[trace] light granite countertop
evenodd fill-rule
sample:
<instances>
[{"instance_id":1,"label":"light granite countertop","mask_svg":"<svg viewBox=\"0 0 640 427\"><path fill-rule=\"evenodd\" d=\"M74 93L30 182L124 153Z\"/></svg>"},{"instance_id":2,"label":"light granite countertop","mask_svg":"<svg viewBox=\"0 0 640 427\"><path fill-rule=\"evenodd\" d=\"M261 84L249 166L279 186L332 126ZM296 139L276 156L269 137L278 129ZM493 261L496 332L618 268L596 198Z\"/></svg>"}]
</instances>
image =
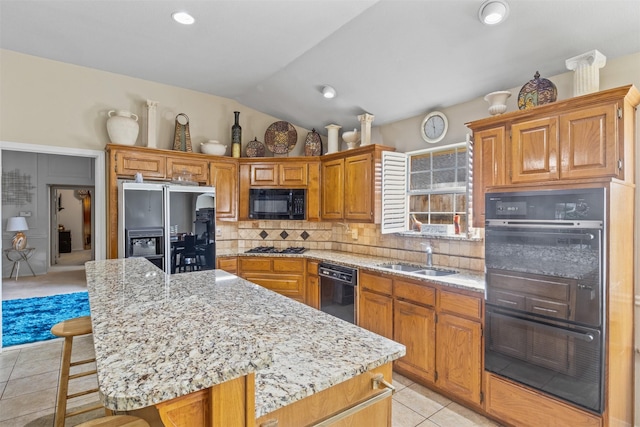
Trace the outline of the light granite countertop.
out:
<instances>
[{"instance_id":1,"label":"light granite countertop","mask_svg":"<svg viewBox=\"0 0 640 427\"><path fill-rule=\"evenodd\" d=\"M482 293L484 293L485 287L485 278L483 273L458 269L453 269L459 273L447 276L431 276L425 277L406 272L387 269L379 267L383 264L399 263L406 263L406 262L390 258L379 257L328 250L307 250L301 254L259 253L250 253L226 250L228 251L218 251L217 256L221 257L228 256L265 256L288 257L300 257L317 261L322 262L324 261L355 268L359 268L395 276L435 283L445 286Z\"/></svg>"},{"instance_id":2,"label":"light granite countertop","mask_svg":"<svg viewBox=\"0 0 640 427\"><path fill-rule=\"evenodd\" d=\"M404 346L220 270L167 275L143 258L124 259L88 262L86 266L100 393L105 406L115 410L131 410L149 406L254 372L256 376L256 418L403 356L405 352Z\"/></svg>"}]
</instances>

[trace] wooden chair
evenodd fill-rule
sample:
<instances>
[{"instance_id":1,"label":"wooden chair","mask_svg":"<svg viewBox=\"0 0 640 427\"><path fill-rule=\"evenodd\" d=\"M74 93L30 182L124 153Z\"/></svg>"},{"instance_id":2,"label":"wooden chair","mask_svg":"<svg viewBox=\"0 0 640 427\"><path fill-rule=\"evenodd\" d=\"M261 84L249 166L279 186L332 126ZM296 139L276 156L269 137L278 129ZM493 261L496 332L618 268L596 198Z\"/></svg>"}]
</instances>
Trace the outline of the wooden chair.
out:
<instances>
[{"instance_id":1,"label":"wooden chair","mask_svg":"<svg viewBox=\"0 0 640 427\"><path fill-rule=\"evenodd\" d=\"M85 335L92 333L92 328L90 316L85 316L60 322L52 327L51 332L55 336L64 338L63 351L60 374L57 400L54 427L64 427L66 418L105 407L101 404L97 404L67 413L67 400L98 392L98 388L78 392L72 394L68 394L69 386L69 381L90 375L95 375L97 370L82 372L70 375L70 371L71 367L83 365L95 362L95 358L72 362L71 361L73 337ZM110 415L111 411L105 408L106 415Z\"/></svg>"},{"instance_id":2,"label":"wooden chair","mask_svg":"<svg viewBox=\"0 0 640 427\"><path fill-rule=\"evenodd\" d=\"M115 415L92 420L81 424L75 427L149 427L148 423L142 419L137 417L125 415Z\"/></svg>"}]
</instances>

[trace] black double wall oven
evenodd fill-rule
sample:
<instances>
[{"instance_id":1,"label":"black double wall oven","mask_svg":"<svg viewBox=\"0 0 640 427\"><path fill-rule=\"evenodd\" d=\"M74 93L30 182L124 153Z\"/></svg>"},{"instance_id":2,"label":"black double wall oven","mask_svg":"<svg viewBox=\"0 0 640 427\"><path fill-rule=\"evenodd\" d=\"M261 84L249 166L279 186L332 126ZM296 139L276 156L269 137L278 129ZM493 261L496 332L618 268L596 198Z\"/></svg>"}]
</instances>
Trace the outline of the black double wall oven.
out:
<instances>
[{"instance_id":1,"label":"black double wall oven","mask_svg":"<svg viewBox=\"0 0 640 427\"><path fill-rule=\"evenodd\" d=\"M597 413L603 412L604 346L606 333L604 321L606 302L604 289L605 247L605 188L504 193L487 193L486 198L485 251L486 272L485 337L485 369L491 372Z\"/></svg>"}]
</instances>

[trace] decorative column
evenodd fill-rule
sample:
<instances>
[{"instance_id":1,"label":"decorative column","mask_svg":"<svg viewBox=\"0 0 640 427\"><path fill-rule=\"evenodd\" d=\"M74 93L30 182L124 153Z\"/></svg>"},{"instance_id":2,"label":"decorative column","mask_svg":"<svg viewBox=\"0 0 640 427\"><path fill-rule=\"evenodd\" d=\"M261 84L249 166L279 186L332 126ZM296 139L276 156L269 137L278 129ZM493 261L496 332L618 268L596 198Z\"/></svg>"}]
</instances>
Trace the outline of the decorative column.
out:
<instances>
[{"instance_id":1,"label":"decorative column","mask_svg":"<svg viewBox=\"0 0 640 427\"><path fill-rule=\"evenodd\" d=\"M361 124L361 146L369 145L371 142L371 124L373 121L375 116L367 113L360 115L357 117Z\"/></svg>"},{"instance_id":2,"label":"decorative column","mask_svg":"<svg viewBox=\"0 0 640 427\"><path fill-rule=\"evenodd\" d=\"M146 146L152 148L157 148L157 134L156 113L157 101L147 100L147 137Z\"/></svg>"},{"instance_id":3,"label":"decorative column","mask_svg":"<svg viewBox=\"0 0 640 427\"><path fill-rule=\"evenodd\" d=\"M328 130L328 148L326 154L334 153L339 151L338 131L342 127L333 123L329 125L324 127Z\"/></svg>"},{"instance_id":4,"label":"decorative column","mask_svg":"<svg viewBox=\"0 0 640 427\"><path fill-rule=\"evenodd\" d=\"M575 71L574 76L574 90L573 95L578 96L599 91L599 69L605 66L606 62L606 57L597 50L594 50L565 60L567 69Z\"/></svg>"}]
</instances>

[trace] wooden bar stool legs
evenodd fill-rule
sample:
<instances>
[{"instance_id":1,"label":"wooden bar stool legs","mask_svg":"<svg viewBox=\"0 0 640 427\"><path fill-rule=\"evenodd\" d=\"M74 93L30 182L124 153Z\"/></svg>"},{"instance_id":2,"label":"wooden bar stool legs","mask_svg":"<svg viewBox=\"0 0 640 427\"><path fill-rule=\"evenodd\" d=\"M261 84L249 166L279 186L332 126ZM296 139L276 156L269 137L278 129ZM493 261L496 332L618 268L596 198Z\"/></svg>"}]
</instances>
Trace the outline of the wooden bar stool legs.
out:
<instances>
[{"instance_id":1,"label":"wooden bar stool legs","mask_svg":"<svg viewBox=\"0 0 640 427\"><path fill-rule=\"evenodd\" d=\"M73 411L67 413L67 400L98 392L98 388L77 392L69 395L69 381L87 376L96 374L96 370L87 371L74 374L70 374L71 367L84 365L95 362L95 358L72 362L71 360L73 343L73 337L85 335L92 333L91 321L89 316L85 316L60 322L52 327L51 332L54 336L64 337L63 352L61 366L55 417L55 427L64 427L66 418L105 407L101 403L85 408ZM107 415L111 415L111 411L107 410Z\"/></svg>"}]
</instances>

